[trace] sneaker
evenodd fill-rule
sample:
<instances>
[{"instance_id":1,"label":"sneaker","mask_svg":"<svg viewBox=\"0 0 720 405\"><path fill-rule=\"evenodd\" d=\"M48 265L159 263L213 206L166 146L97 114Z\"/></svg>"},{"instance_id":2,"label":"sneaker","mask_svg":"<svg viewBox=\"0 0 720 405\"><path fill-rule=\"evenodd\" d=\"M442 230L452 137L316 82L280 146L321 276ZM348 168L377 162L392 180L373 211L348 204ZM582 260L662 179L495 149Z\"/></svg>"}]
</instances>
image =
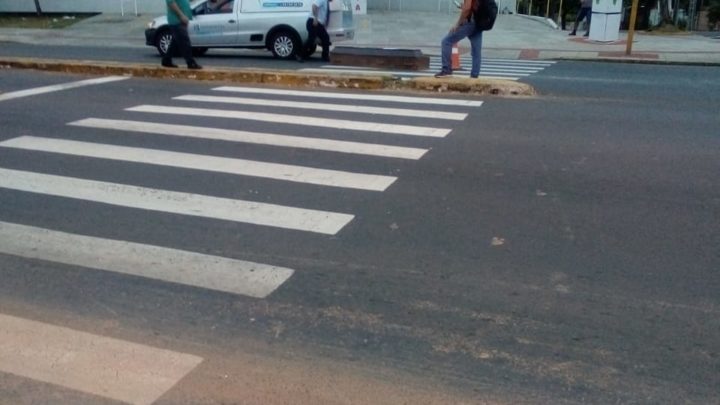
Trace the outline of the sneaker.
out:
<instances>
[{"instance_id":1,"label":"sneaker","mask_svg":"<svg viewBox=\"0 0 720 405\"><path fill-rule=\"evenodd\" d=\"M202 66L196 63L192 63L188 64L187 68L193 70L201 70L202 68Z\"/></svg>"},{"instance_id":2,"label":"sneaker","mask_svg":"<svg viewBox=\"0 0 720 405\"><path fill-rule=\"evenodd\" d=\"M305 60L304 59L299 53L296 53L295 56L296 61L300 63L304 63Z\"/></svg>"},{"instance_id":3,"label":"sneaker","mask_svg":"<svg viewBox=\"0 0 720 405\"><path fill-rule=\"evenodd\" d=\"M161 61L161 66L168 68L178 68L178 65L175 64L170 61L169 62L165 61L163 61L162 63Z\"/></svg>"},{"instance_id":4,"label":"sneaker","mask_svg":"<svg viewBox=\"0 0 720 405\"><path fill-rule=\"evenodd\" d=\"M572 36L576 36L576 32L574 31L572 32L571 32L567 35Z\"/></svg>"},{"instance_id":5,"label":"sneaker","mask_svg":"<svg viewBox=\"0 0 720 405\"><path fill-rule=\"evenodd\" d=\"M452 76L452 72L442 71L440 71L433 76L436 78L440 78L445 77Z\"/></svg>"},{"instance_id":6,"label":"sneaker","mask_svg":"<svg viewBox=\"0 0 720 405\"><path fill-rule=\"evenodd\" d=\"M586 37L589 37L589 33L586 33L582 36Z\"/></svg>"}]
</instances>

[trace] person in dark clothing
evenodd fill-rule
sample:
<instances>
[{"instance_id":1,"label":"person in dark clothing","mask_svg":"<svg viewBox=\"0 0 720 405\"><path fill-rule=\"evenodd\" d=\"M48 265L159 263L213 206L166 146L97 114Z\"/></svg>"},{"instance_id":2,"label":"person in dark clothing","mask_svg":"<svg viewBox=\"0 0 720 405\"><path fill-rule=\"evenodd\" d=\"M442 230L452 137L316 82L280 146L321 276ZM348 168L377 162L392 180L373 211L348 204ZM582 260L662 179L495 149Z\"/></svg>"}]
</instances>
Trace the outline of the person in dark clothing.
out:
<instances>
[{"instance_id":1,"label":"person in dark clothing","mask_svg":"<svg viewBox=\"0 0 720 405\"><path fill-rule=\"evenodd\" d=\"M578 27L583 20L587 17L587 30L584 36L588 38L589 34L591 21L592 0L580 0L581 7L574 24L573 29L571 33L568 34L571 36L575 36Z\"/></svg>"},{"instance_id":2,"label":"person in dark clothing","mask_svg":"<svg viewBox=\"0 0 720 405\"><path fill-rule=\"evenodd\" d=\"M329 55L330 39L326 29L329 19L329 0L313 0L312 9L311 14L306 23L306 28L308 32L308 40L299 52L296 52L296 57L298 61L303 62L305 55L305 49L312 48L318 37L321 41L322 53L321 57L324 62L329 62Z\"/></svg>"},{"instance_id":3,"label":"person in dark clothing","mask_svg":"<svg viewBox=\"0 0 720 405\"><path fill-rule=\"evenodd\" d=\"M167 8L167 15L168 23L172 37L171 44L162 59L161 66L171 68L179 67L172 62L172 56L176 51L185 59L188 69L201 69L202 67L193 59L191 43L188 32L188 26L189 22L192 18L192 10L188 0L166 0Z\"/></svg>"}]
</instances>

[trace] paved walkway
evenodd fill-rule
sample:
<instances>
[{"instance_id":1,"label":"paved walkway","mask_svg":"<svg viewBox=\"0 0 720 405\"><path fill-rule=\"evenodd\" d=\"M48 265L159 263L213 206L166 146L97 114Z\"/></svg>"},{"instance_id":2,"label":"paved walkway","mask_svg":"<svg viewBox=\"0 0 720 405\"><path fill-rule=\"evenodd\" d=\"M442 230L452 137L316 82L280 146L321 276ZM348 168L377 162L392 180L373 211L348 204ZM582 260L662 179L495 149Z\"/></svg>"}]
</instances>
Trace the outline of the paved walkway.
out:
<instances>
[{"instance_id":1,"label":"paved walkway","mask_svg":"<svg viewBox=\"0 0 720 405\"><path fill-rule=\"evenodd\" d=\"M620 32L620 42L607 44L593 42L581 37L569 37L566 31L557 30L547 19L518 15L500 15L494 29L484 34L484 57L522 59L598 59L648 61L671 63L685 63L720 64L720 36L686 34L662 35L636 31L631 57L625 56L626 32ZM364 16L356 16L356 39L347 45L420 48L429 55L439 55L439 41L456 19L455 15L421 12L372 12ZM27 43L136 47L144 47L144 29L151 16L131 17L109 14L102 14L61 30L16 29L0 28L0 40ZM461 42L461 52L468 51L462 47L470 45L466 42Z\"/></svg>"}]
</instances>

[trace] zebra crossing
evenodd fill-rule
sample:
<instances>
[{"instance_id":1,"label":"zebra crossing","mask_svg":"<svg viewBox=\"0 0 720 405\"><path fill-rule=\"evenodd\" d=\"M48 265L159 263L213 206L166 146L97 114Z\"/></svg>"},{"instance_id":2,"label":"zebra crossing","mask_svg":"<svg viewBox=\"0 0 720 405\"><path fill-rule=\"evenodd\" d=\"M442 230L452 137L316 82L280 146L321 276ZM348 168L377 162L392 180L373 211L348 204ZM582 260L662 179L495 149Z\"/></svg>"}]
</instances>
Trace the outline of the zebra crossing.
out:
<instances>
[{"instance_id":1,"label":"zebra crossing","mask_svg":"<svg viewBox=\"0 0 720 405\"><path fill-rule=\"evenodd\" d=\"M416 162L426 155L430 147L450 134L455 123L461 122L483 102L477 100L223 86L209 89L206 94L180 94L161 105L139 104L120 111L124 117L90 116L64 123L66 127L111 136L115 144L21 133L0 142L0 150L28 153L36 160L48 154L74 159L92 159L107 162L197 171L283 182L290 184L381 194L402 179L389 174L344 170L327 162L321 167L224 156L137 147L122 144L130 136L160 136L167 140L185 139L269 146L289 150L335 154L339 163L346 156ZM102 336L0 313L0 371L127 403L151 404L204 361L201 357ZM294 275L296 270L285 267L135 242L81 234L0 220L0 254L115 273L259 299L267 298ZM250 225L328 236L336 235L355 219L355 213L231 198L8 168L0 166L0 189L135 210L144 214L169 213L187 217L227 221L239 226ZM304 136L305 131L290 133L280 125L290 122L305 128L336 132L336 137ZM162 118L177 115L195 118L196 125L169 123ZM228 122L239 122L241 127L250 122L268 130L256 131L227 128ZM307 111L318 111L318 116L307 117ZM388 119L402 123L386 123Z\"/></svg>"},{"instance_id":2,"label":"zebra crossing","mask_svg":"<svg viewBox=\"0 0 720 405\"><path fill-rule=\"evenodd\" d=\"M221 85L201 94L182 94L173 96L163 105L141 104L124 108L124 118L92 116L65 123L68 128L82 128L113 136L120 144L31 135L19 135L0 142L1 149L98 160L239 176L335 189L381 193L400 180L397 176L384 173L369 173L336 168L278 162L121 145L124 138L131 135L161 135L170 140L182 138L263 145L336 154L417 161L429 151L428 142L439 141L451 134L452 124L465 120L469 113L483 104L480 100L374 94L359 94L328 91L288 90ZM170 249L162 246L142 246L129 241L92 238L88 236L67 234L54 230L42 230L19 224L0 222L0 253L33 258L127 274L264 299L293 276L294 270L261 263L255 263ZM143 211L150 215L154 212L209 219L324 235L335 235L355 219L354 213L215 196L4 168L0 166L0 188ZM272 130L289 122L297 126L336 132L338 136L326 138ZM163 116L196 117L204 126L163 123ZM269 131L246 131L227 127L229 121L238 121L241 128L251 121ZM136 257L132 263L123 260L126 255ZM415 139L423 141L424 146L413 145ZM308 116L307 111L319 111L316 116ZM215 124L215 119L222 119L224 126ZM202 281L192 275L202 272ZM165 266L165 262L175 265L176 269ZM387 136L394 142L382 143Z\"/></svg>"},{"instance_id":3,"label":"zebra crossing","mask_svg":"<svg viewBox=\"0 0 720 405\"><path fill-rule=\"evenodd\" d=\"M491 79L518 80L540 72L556 63L551 61L512 59L482 58L480 77ZM311 73L336 73L389 75L401 78L430 77L441 70L442 64L439 56L431 56L429 69L418 71L411 71L393 70L365 67L330 65L324 65L318 68L305 68L300 70ZM464 55L459 57L461 69L453 71L453 77L469 77L472 62L470 55Z\"/></svg>"}]
</instances>

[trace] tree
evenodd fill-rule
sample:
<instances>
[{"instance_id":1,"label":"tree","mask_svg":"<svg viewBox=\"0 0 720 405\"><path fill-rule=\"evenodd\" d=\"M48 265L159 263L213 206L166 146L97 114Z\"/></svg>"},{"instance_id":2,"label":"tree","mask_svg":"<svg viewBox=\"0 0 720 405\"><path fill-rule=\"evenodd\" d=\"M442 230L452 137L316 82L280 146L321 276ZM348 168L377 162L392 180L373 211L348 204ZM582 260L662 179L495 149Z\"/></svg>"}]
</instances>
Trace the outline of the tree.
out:
<instances>
[{"instance_id":1,"label":"tree","mask_svg":"<svg viewBox=\"0 0 720 405\"><path fill-rule=\"evenodd\" d=\"M34 2L36 10L37 15L41 15L42 13L42 12L39 0L34 0Z\"/></svg>"},{"instance_id":2,"label":"tree","mask_svg":"<svg viewBox=\"0 0 720 405\"><path fill-rule=\"evenodd\" d=\"M707 16L708 24L712 31L720 21L720 1L716 0L716 1L711 2L709 7Z\"/></svg>"}]
</instances>

